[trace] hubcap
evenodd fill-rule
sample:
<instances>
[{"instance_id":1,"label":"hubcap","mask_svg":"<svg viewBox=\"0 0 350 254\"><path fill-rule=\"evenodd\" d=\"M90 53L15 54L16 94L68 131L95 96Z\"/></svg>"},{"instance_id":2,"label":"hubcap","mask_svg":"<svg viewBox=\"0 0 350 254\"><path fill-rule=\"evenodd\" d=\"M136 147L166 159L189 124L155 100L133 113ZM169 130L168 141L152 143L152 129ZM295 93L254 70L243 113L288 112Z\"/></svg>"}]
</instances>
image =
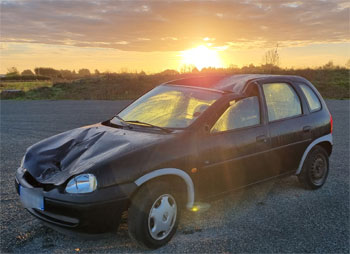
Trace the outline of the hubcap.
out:
<instances>
[{"instance_id":1,"label":"hubcap","mask_svg":"<svg viewBox=\"0 0 350 254\"><path fill-rule=\"evenodd\" d=\"M164 194L157 199L153 204L149 214L148 222L148 226L150 234L155 240L161 240L167 237L175 225L177 213L177 207L174 197L169 194Z\"/></svg>"},{"instance_id":2,"label":"hubcap","mask_svg":"<svg viewBox=\"0 0 350 254\"><path fill-rule=\"evenodd\" d=\"M323 182L325 178L327 171L327 164L326 160L323 155L319 154L315 159L312 165L310 172L311 179L314 184L317 185L321 185Z\"/></svg>"}]
</instances>

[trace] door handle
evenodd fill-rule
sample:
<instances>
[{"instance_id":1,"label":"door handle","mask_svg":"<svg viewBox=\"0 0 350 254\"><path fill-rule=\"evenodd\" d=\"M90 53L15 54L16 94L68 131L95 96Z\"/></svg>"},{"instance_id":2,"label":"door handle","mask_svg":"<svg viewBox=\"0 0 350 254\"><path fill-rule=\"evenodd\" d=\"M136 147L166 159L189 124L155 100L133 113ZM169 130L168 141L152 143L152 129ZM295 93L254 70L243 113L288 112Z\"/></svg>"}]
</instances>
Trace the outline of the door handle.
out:
<instances>
[{"instance_id":1,"label":"door handle","mask_svg":"<svg viewBox=\"0 0 350 254\"><path fill-rule=\"evenodd\" d=\"M304 132L310 132L311 130L311 126L304 126L303 129Z\"/></svg>"},{"instance_id":2,"label":"door handle","mask_svg":"<svg viewBox=\"0 0 350 254\"><path fill-rule=\"evenodd\" d=\"M266 143L267 141L267 137L265 135L261 135L257 137L256 136L256 141L259 142L261 142Z\"/></svg>"}]
</instances>

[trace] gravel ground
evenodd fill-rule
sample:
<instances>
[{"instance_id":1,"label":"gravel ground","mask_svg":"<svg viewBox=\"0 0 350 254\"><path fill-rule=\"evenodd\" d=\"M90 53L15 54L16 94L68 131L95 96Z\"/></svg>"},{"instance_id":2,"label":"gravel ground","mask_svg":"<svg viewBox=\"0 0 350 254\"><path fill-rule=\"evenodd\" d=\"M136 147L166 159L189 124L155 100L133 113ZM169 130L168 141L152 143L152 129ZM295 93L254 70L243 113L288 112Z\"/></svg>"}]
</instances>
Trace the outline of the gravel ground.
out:
<instances>
[{"instance_id":1,"label":"gravel ground","mask_svg":"<svg viewBox=\"0 0 350 254\"><path fill-rule=\"evenodd\" d=\"M210 209L199 213L185 212L177 233L171 242L164 247L150 253L190 252L188 253L246 252L253 253L300 252L349 253L349 101L327 100L334 119L334 151L330 160L331 168L328 180L324 187L316 191L307 191L300 187L295 176L271 181L228 195L222 199L210 202ZM37 141L63 131L104 120L110 117L128 103L124 101L1 101L1 252L30 253L94 253L139 252L143 251L128 238L127 225L123 223L116 234L110 234L96 240L88 240L66 236L44 226L22 208L14 187L14 175L26 148Z\"/></svg>"}]
</instances>

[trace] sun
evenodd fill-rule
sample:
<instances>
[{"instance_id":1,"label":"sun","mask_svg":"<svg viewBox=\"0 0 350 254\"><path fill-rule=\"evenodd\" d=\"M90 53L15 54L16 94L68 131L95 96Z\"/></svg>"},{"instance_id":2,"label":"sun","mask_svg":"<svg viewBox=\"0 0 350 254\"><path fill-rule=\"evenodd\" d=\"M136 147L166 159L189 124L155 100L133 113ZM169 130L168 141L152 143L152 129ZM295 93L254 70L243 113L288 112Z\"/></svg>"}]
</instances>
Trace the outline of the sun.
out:
<instances>
[{"instance_id":1,"label":"sun","mask_svg":"<svg viewBox=\"0 0 350 254\"><path fill-rule=\"evenodd\" d=\"M203 45L198 46L198 47L183 51L181 53L182 58L181 63L185 65L193 65L199 70L200 70L206 67L217 67L215 68L222 67L222 65L221 60L217 50L213 49L211 49Z\"/></svg>"}]
</instances>

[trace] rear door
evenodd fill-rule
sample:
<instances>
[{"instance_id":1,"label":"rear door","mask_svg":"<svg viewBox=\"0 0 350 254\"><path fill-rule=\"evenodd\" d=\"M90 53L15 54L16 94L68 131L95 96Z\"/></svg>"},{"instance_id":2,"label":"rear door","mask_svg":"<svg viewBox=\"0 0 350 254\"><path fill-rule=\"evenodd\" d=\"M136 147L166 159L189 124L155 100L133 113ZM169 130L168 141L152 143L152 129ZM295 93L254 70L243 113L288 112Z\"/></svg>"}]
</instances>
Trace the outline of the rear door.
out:
<instances>
[{"instance_id":1,"label":"rear door","mask_svg":"<svg viewBox=\"0 0 350 254\"><path fill-rule=\"evenodd\" d=\"M292 170L296 170L297 168L303 153L311 140L311 126L308 124L305 105L302 102L303 98L298 93L299 89L290 82L282 80L263 83L262 87L267 114L269 134L271 141L271 150L265 154L266 163L269 164L267 173L267 177L282 174Z\"/></svg>"}]
</instances>

